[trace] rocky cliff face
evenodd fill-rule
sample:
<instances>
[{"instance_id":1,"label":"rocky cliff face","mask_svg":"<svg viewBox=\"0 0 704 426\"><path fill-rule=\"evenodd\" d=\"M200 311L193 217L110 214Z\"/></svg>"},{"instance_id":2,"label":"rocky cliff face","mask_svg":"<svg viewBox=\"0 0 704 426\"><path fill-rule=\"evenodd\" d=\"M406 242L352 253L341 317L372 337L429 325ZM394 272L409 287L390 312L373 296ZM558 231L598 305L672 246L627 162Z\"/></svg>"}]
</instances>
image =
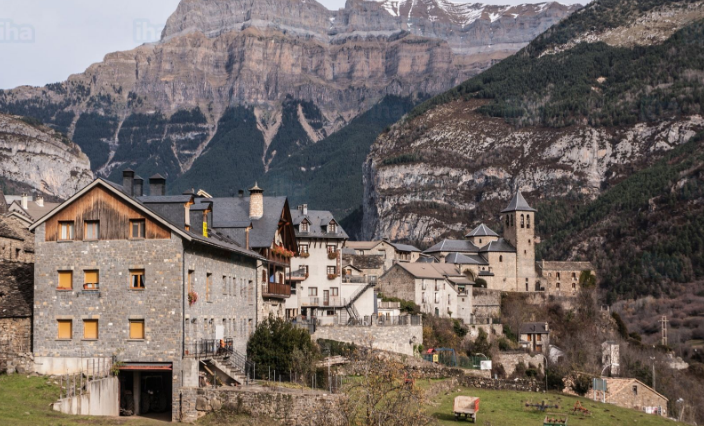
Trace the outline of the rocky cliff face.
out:
<instances>
[{"instance_id":1,"label":"rocky cliff face","mask_svg":"<svg viewBox=\"0 0 704 426\"><path fill-rule=\"evenodd\" d=\"M652 95L684 99L676 87L681 83L684 93L701 91L701 84L687 77L702 59L702 50L687 47L701 35L701 26L692 23L704 17L703 2L642 2L638 0L618 0L614 11L605 10L601 5L591 4L535 40L523 51L489 71L424 104L377 139L364 166L364 239L385 237L427 244L447 235L460 236L479 221L495 222L503 204L516 189L528 194L534 204L549 200L593 199L609 187L661 157L667 151L682 144L704 129L698 100L680 110L660 107L651 113L645 99ZM630 70L630 65L613 63L589 68L606 57L647 57L651 62ZM666 63L669 68L669 81L656 89L651 80ZM674 62L669 56L668 49L687 59ZM585 79L566 84L565 78ZM637 46L644 50L627 50Z\"/></svg>"},{"instance_id":2,"label":"rocky cliff face","mask_svg":"<svg viewBox=\"0 0 704 426\"><path fill-rule=\"evenodd\" d=\"M4 180L29 186L50 195L64 199L69 197L93 180L93 176L87 156L83 154L78 146L61 135L46 127L28 124L17 117L0 115L0 176Z\"/></svg>"},{"instance_id":3,"label":"rocky cliff face","mask_svg":"<svg viewBox=\"0 0 704 426\"><path fill-rule=\"evenodd\" d=\"M105 60L62 82L41 88L23 87L0 93L0 109L14 114L35 116L74 139L90 157L93 170L108 176L129 165L144 174L155 168L172 179L188 171L207 149L227 108L242 106L251 110L264 143L254 148L260 152L259 167L266 172L273 161L295 147L309 145L338 130L387 95L437 94L518 50L545 29L576 10L554 3L505 7L454 4L441 0L390 2L348 1L344 9L331 12L317 2L306 0L183 0L167 23L160 42L144 45L130 51L107 54ZM276 136L292 131L283 124L292 113L296 118L294 125L306 131L291 147L276 147ZM301 103L312 103L305 109L299 108Z\"/></svg>"}]
</instances>

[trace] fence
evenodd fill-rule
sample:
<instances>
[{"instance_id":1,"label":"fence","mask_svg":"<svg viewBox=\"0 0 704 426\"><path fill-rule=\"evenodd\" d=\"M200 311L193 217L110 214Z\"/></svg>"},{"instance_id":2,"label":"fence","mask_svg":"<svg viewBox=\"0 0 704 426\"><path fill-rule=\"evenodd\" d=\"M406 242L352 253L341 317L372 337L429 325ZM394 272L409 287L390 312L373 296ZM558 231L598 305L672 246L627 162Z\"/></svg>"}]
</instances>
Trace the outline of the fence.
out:
<instances>
[{"instance_id":1,"label":"fence","mask_svg":"<svg viewBox=\"0 0 704 426\"><path fill-rule=\"evenodd\" d=\"M88 386L91 381L103 379L111 376L114 364L112 359L107 358L87 359L85 363L86 370L79 374L59 376L59 388L60 392L59 399L85 395L87 392Z\"/></svg>"},{"instance_id":2,"label":"fence","mask_svg":"<svg viewBox=\"0 0 704 426\"><path fill-rule=\"evenodd\" d=\"M419 315L404 315L400 316L367 316L357 319L350 318L346 323L341 322L337 319L334 325L347 326L397 326L418 325L422 325L422 317Z\"/></svg>"}]
</instances>

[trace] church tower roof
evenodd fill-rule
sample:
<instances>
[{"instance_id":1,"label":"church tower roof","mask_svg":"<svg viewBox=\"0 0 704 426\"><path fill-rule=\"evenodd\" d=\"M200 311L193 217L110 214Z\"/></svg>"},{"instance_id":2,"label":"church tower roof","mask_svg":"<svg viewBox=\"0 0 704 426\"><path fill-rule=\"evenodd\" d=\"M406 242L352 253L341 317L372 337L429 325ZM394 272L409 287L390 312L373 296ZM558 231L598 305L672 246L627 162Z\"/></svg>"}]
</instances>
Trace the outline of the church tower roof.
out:
<instances>
[{"instance_id":1,"label":"church tower roof","mask_svg":"<svg viewBox=\"0 0 704 426\"><path fill-rule=\"evenodd\" d=\"M525 199L522 195L520 191L517 191L509 204L505 209L500 212L505 213L517 211L524 211L535 212L538 211L529 206Z\"/></svg>"},{"instance_id":2,"label":"church tower roof","mask_svg":"<svg viewBox=\"0 0 704 426\"><path fill-rule=\"evenodd\" d=\"M475 229L465 236L466 238L473 237L482 237L486 236L495 237L499 237L499 235L489 228L483 223L478 226Z\"/></svg>"}]
</instances>

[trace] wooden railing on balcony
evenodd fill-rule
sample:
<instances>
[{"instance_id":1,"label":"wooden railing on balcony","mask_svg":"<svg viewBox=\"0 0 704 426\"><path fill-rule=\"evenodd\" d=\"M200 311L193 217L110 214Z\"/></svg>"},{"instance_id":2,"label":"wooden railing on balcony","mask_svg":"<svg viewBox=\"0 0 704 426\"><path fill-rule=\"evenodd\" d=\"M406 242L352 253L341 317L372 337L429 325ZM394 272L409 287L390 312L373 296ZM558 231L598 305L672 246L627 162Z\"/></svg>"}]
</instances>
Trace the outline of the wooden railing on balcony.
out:
<instances>
[{"instance_id":1,"label":"wooden railing on balcony","mask_svg":"<svg viewBox=\"0 0 704 426\"><path fill-rule=\"evenodd\" d=\"M262 292L265 297L273 297L286 298L290 297L291 293L291 286L287 284L271 282L262 285Z\"/></svg>"},{"instance_id":2,"label":"wooden railing on balcony","mask_svg":"<svg viewBox=\"0 0 704 426\"><path fill-rule=\"evenodd\" d=\"M283 264L290 265L290 258L282 255L277 254L271 249L266 249L265 257L271 262L273 262Z\"/></svg>"}]
</instances>

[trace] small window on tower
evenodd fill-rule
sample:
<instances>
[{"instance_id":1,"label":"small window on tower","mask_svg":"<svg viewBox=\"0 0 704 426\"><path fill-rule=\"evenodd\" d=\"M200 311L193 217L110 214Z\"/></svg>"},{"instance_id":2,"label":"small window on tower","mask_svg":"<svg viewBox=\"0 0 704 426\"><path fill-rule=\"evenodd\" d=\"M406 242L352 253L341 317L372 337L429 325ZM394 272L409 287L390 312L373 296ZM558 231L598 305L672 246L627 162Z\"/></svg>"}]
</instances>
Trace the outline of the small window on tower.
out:
<instances>
[{"instance_id":1,"label":"small window on tower","mask_svg":"<svg viewBox=\"0 0 704 426\"><path fill-rule=\"evenodd\" d=\"M500 255L499 260L501 262L503 262L503 257L504 256Z\"/></svg>"},{"instance_id":2,"label":"small window on tower","mask_svg":"<svg viewBox=\"0 0 704 426\"><path fill-rule=\"evenodd\" d=\"M529 230L531 226L530 225L530 215L527 215L527 227Z\"/></svg>"},{"instance_id":3,"label":"small window on tower","mask_svg":"<svg viewBox=\"0 0 704 426\"><path fill-rule=\"evenodd\" d=\"M523 213L521 216L521 223L520 221L521 228L525 228L525 219Z\"/></svg>"}]
</instances>

